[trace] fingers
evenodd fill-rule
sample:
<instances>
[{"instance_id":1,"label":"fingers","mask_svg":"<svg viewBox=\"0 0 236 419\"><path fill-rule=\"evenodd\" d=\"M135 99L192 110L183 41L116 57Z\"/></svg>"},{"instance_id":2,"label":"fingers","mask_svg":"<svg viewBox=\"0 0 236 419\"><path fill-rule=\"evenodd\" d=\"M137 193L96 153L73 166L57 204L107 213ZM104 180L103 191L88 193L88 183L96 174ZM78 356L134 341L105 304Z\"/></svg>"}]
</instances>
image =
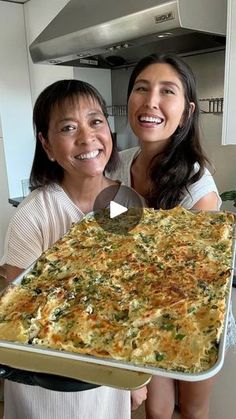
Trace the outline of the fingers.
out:
<instances>
[{"instance_id":1,"label":"fingers","mask_svg":"<svg viewBox=\"0 0 236 419\"><path fill-rule=\"evenodd\" d=\"M147 397L147 388L146 386L139 389L131 391L131 409L132 411L137 409Z\"/></svg>"}]
</instances>

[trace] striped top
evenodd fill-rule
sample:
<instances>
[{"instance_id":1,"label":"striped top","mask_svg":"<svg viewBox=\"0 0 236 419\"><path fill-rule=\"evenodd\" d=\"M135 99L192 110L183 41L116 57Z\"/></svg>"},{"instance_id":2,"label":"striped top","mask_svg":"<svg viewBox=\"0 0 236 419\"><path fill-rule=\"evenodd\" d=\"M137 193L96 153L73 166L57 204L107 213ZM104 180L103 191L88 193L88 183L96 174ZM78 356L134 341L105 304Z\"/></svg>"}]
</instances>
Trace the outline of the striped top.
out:
<instances>
[{"instance_id":1,"label":"striped top","mask_svg":"<svg viewBox=\"0 0 236 419\"><path fill-rule=\"evenodd\" d=\"M34 190L30 195L26 197L18 207L10 222L6 235L4 253L3 259L0 261L0 265L6 263L10 265L25 269L33 263L39 256L68 231L73 222L79 222L85 215L74 203L65 192L61 186L57 184L53 184ZM114 198L117 202L128 208L135 205L137 194L140 200L145 205L145 201L134 191L128 188L122 188L121 184Z\"/></svg>"},{"instance_id":2,"label":"striped top","mask_svg":"<svg viewBox=\"0 0 236 419\"><path fill-rule=\"evenodd\" d=\"M52 184L35 190L24 199L18 207L10 222L7 232L5 241L4 254L1 264L6 263L24 269L31 265L35 260L67 231L73 222L78 222L83 218L84 214L73 202L64 191L62 187L56 184Z\"/></svg>"},{"instance_id":3,"label":"striped top","mask_svg":"<svg viewBox=\"0 0 236 419\"><path fill-rule=\"evenodd\" d=\"M18 207L11 221L7 232L4 255L1 263L6 263L24 269L31 265L36 259L68 230L73 222L79 222L85 214L71 201L60 185L54 184L33 191ZM131 415L130 400L130 392L126 390L120 390L104 386L81 392L58 392L5 380L4 389L4 419L66 419L70 418L77 419L130 419Z\"/></svg>"}]
</instances>

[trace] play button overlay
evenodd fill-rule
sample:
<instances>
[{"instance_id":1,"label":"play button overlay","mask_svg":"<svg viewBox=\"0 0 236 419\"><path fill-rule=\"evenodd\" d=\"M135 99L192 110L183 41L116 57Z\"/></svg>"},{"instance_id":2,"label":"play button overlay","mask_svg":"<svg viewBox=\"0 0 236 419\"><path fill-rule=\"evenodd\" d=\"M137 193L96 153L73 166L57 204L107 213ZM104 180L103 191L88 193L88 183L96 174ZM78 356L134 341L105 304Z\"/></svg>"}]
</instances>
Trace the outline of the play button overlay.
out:
<instances>
[{"instance_id":1,"label":"play button overlay","mask_svg":"<svg viewBox=\"0 0 236 419\"><path fill-rule=\"evenodd\" d=\"M130 188L122 185L112 185L103 190L96 198L93 209L95 218L98 224L106 231L115 234L127 235L141 220L145 203L143 199L136 192Z\"/></svg>"},{"instance_id":2,"label":"play button overlay","mask_svg":"<svg viewBox=\"0 0 236 419\"><path fill-rule=\"evenodd\" d=\"M110 218L112 218L116 217L121 214L127 211L128 209L129 208L125 207L124 206L119 204L114 201L110 201Z\"/></svg>"}]
</instances>

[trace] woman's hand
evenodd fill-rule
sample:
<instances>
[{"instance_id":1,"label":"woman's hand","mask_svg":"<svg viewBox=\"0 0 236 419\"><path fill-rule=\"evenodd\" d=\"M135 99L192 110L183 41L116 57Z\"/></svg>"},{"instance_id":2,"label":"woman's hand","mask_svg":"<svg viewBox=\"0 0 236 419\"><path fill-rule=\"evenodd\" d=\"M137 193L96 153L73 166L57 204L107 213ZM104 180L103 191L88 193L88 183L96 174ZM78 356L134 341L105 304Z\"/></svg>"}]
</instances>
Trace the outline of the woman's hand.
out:
<instances>
[{"instance_id":1,"label":"woman's hand","mask_svg":"<svg viewBox=\"0 0 236 419\"><path fill-rule=\"evenodd\" d=\"M5 266L6 280L7 281L9 282L12 281L25 270L21 268L20 268L6 264Z\"/></svg>"},{"instance_id":2,"label":"woman's hand","mask_svg":"<svg viewBox=\"0 0 236 419\"><path fill-rule=\"evenodd\" d=\"M131 409L132 411L137 409L147 397L147 388L146 386L139 389L131 391Z\"/></svg>"}]
</instances>

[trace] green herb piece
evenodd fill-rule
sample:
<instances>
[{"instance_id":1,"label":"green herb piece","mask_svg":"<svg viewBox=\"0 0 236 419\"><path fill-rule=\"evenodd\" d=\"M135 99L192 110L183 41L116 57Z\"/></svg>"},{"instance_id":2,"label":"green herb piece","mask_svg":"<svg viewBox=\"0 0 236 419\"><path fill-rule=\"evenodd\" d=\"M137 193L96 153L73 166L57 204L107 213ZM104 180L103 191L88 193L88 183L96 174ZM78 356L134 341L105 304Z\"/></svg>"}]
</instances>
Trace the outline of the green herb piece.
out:
<instances>
[{"instance_id":1,"label":"green herb piece","mask_svg":"<svg viewBox=\"0 0 236 419\"><path fill-rule=\"evenodd\" d=\"M183 334L180 334L180 333L176 335L175 338L177 340L181 340L187 335Z\"/></svg>"}]
</instances>

